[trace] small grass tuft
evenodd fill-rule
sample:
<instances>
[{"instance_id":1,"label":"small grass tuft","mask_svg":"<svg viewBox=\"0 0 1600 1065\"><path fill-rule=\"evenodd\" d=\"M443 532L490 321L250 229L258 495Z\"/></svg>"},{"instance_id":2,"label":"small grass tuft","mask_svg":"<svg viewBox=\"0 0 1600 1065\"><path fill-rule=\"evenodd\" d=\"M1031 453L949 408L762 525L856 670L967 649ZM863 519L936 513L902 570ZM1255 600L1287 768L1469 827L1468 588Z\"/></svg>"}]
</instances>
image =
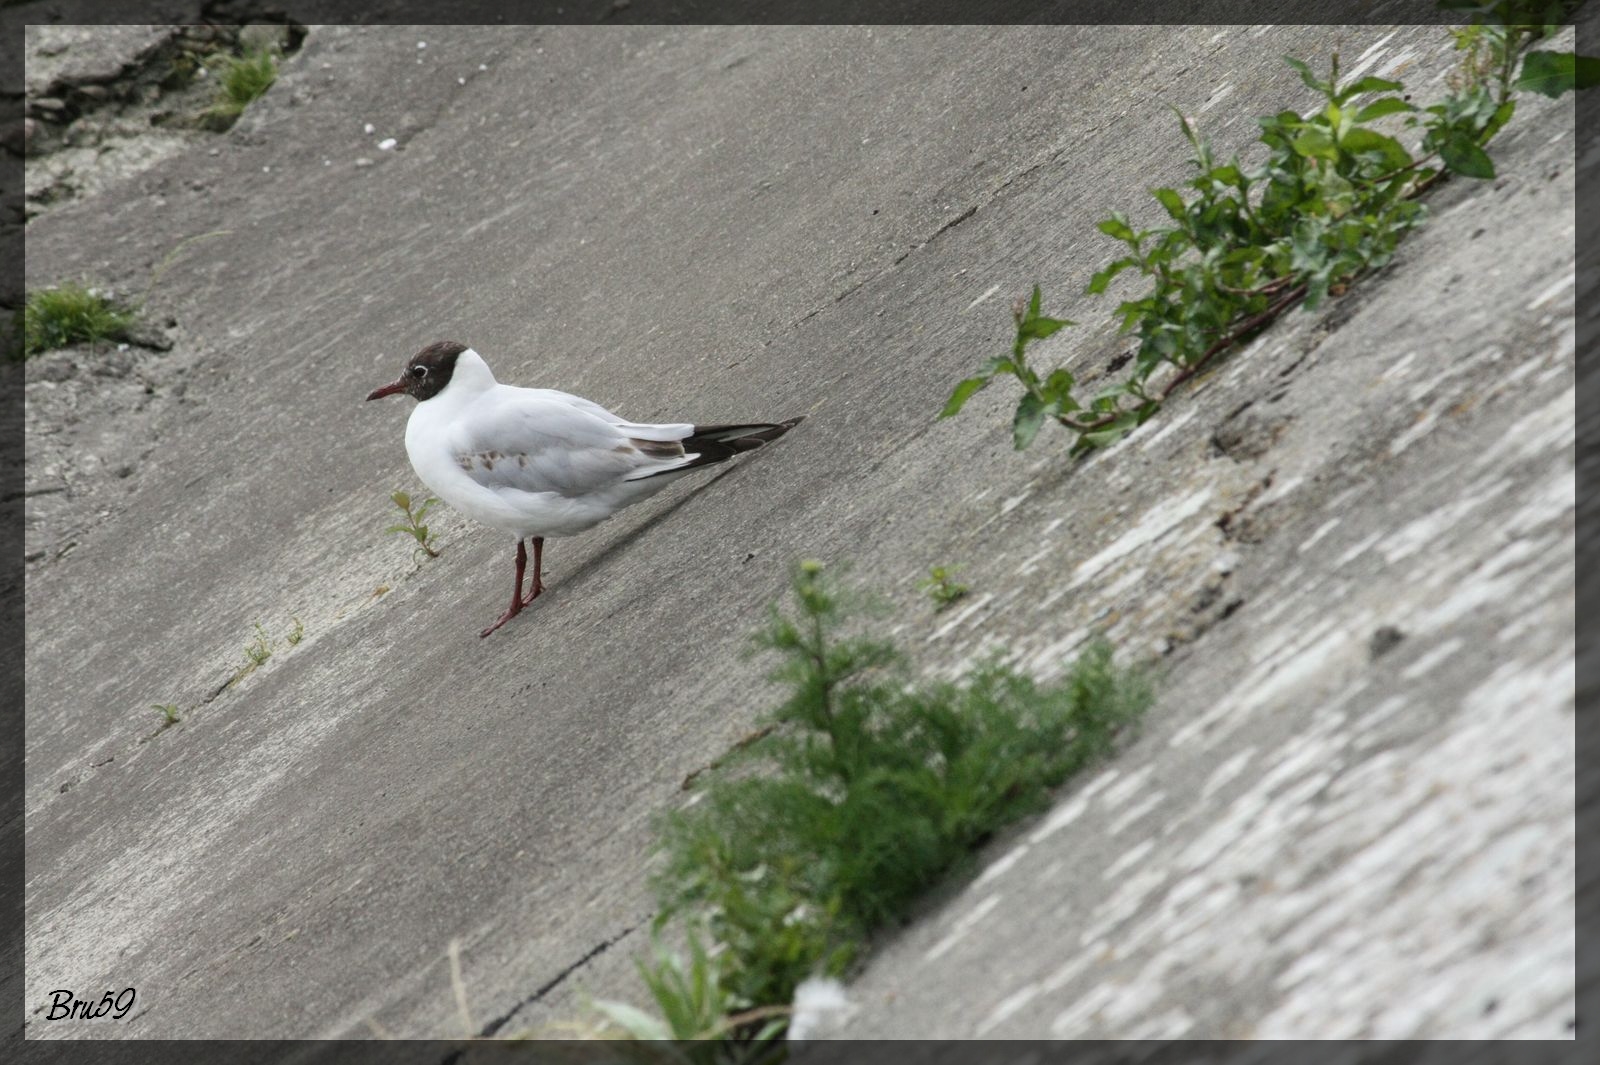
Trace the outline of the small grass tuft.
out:
<instances>
[{"instance_id":1,"label":"small grass tuft","mask_svg":"<svg viewBox=\"0 0 1600 1065\"><path fill-rule=\"evenodd\" d=\"M136 321L135 313L96 290L77 283L68 283L28 293L24 307L24 355L30 357L46 351L81 343L95 344L123 338Z\"/></svg>"},{"instance_id":2,"label":"small grass tuft","mask_svg":"<svg viewBox=\"0 0 1600 1065\"><path fill-rule=\"evenodd\" d=\"M968 594L970 590L968 586L954 580L953 576L961 567L957 565L935 565L930 568L930 577L919 583L918 587L926 592L935 604L935 609L941 611Z\"/></svg>"},{"instance_id":3,"label":"small grass tuft","mask_svg":"<svg viewBox=\"0 0 1600 1065\"><path fill-rule=\"evenodd\" d=\"M277 56L272 50L256 50L241 56L221 55L207 65L216 72L217 96L202 117L216 122L229 124L241 114L249 104L267 92L277 78Z\"/></svg>"},{"instance_id":4,"label":"small grass tuft","mask_svg":"<svg viewBox=\"0 0 1600 1065\"><path fill-rule=\"evenodd\" d=\"M255 626L255 639L246 647L245 652L248 661L254 666L261 666L270 658L272 653L270 639L259 621Z\"/></svg>"},{"instance_id":5,"label":"small grass tuft","mask_svg":"<svg viewBox=\"0 0 1600 1065\"><path fill-rule=\"evenodd\" d=\"M152 708L163 716L163 728L179 723L182 719L179 715L179 709L177 704L152 704Z\"/></svg>"},{"instance_id":6,"label":"small grass tuft","mask_svg":"<svg viewBox=\"0 0 1600 1065\"><path fill-rule=\"evenodd\" d=\"M286 636L286 642L291 646L296 646L303 639L304 633L304 624L302 620L298 618L293 618L294 626Z\"/></svg>"},{"instance_id":7,"label":"small grass tuft","mask_svg":"<svg viewBox=\"0 0 1600 1065\"><path fill-rule=\"evenodd\" d=\"M143 295L131 305L108 297L97 289L78 283L68 283L30 292L12 322L12 336L8 339L7 356L14 359L31 357L46 351L81 343L97 344L113 340L145 344L134 332L148 302L168 267L190 244L232 234L229 229L202 234L180 241L164 258L154 271ZM20 347L15 344L18 335L23 339ZM21 330L18 334L15 323L20 320Z\"/></svg>"},{"instance_id":8,"label":"small grass tuft","mask_svg":"<svg viewBox=\"0 0 1600 1065\"><path fill-rule=\"evenodd\" d=\"M258 621L254 626L255 638L244 648L245 662L229 681L230 686L237 683L269 660L273 652L271 639Z\"/></svg>"}]
</instances>

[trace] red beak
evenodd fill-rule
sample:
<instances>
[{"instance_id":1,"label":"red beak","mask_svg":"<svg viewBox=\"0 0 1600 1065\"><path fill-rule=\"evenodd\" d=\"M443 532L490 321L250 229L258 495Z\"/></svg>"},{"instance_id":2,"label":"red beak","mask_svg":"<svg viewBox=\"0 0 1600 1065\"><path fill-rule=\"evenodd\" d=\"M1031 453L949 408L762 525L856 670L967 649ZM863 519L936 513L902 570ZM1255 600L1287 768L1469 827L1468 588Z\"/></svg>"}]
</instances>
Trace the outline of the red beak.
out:
<instances>
[{"instance_id":1,"label":"red beak","mask_svg":"<svg viewBox=\"0 0 1600 1065\"><path fill-rule=\"evenodd\" d=\"M365 398L369 401L402 392L406 389L408 382L403 378L373 391Z\"/></svg>"}]
</instances>

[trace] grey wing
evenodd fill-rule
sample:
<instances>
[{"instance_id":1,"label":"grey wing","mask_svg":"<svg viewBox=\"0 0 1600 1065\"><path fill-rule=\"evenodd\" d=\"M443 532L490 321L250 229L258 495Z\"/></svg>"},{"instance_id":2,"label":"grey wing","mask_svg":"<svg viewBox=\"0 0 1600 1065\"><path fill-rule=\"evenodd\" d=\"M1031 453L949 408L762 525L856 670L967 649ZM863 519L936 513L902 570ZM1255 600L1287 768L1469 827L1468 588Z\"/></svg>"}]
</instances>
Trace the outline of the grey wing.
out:
<instances>
[{"instance_id":1,"label":"grey wing","mask_svg":"<svg viewBox=\"0 0 1600 1065\"><path fill-rule=\"evenodd\" d=\"M626 420L591 400L559 390L539 388L525 390L541 398L563 403L594 415L611 424L616 424Z\"/></svg>"},{"instance_id":2,"label":"grey wing","mask_svg":"<svg viewBox=\"0 0 1600 1065\"><path fill-rule=\"evenodd\" d=\"M610 488L634 475L670 469L684 461L681 445L671 445L673 454L660 453L667 445L631 438L626 430L590 412L554 398L528 394L529 390L521 390L477 404L451 444L456 462L469 477L486 488L579 497Z\"/></svg>"},{"instance_id":3,"label":"grey wing","mask_svg":"<svg viewBox=\"0 0 1600 1065\"><path fill-rule=\"evenodd\" d=\"M693 434L694 426L690 423L633 423L619 416L598 404L585 398L554 389L529 389L540 396L556 400L588 413L592 414L610 424L620 427L632 438L664 442L681 440Z\"/></svg>"}]
</instances>

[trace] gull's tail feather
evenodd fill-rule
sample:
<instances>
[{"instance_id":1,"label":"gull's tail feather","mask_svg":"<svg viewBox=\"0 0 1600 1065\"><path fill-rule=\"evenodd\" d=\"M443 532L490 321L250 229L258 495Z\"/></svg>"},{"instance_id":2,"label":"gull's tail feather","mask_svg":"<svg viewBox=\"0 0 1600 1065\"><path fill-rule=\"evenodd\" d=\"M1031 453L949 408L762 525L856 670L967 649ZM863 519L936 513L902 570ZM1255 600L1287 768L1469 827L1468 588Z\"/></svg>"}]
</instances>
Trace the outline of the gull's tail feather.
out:
<instances>
[{"instance_id":1,"label":"gull's tail feather","mask_svg":"<svg viewBox=\"0 0 1600 1065\"><path fill-rule=\"evenodd\" d=\"M803 415L780 423L762 423L696 426L691 434L680 441L684 451L695 456L688 461L670 468L641 475L635 475L629 480L643 480L669 473L679 473L703 466L722 462L743 452L756 449L780 437L805 419Z\"/></svg>"}]
</instances>

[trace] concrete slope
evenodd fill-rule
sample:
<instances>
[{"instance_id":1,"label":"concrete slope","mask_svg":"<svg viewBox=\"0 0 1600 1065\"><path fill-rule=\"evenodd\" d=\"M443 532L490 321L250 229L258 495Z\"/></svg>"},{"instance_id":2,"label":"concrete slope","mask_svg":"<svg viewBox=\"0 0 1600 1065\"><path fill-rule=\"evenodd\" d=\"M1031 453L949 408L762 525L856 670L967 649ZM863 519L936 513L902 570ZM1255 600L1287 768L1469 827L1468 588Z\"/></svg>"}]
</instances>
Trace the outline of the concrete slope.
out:
<instances>
[{"instance_id":1,"label":"concrete slope","mask_svg":"<svg viewBox=\"0 0 1600 1065\"><path fill-rule=\"evenodd\" d=\"M1439 28L1028 29L398 29L314 27L273 88L232 131L29 223L29 284L85 275L136 293L179 240L227 230L185 249L163 277L151 309L172 317L170 353L124 352L121 375L101 378L88 351L30 367L30 485L55 476L30 525L27 654L27 993L30 1037L279 1037L457 1033L444 949L459 937L476 1017L522 1027L571 1014L578 990L638 996L627 958L644 945L649 820L763 708L762 665L738 654L796 557L844 560L901 606L899 635L930 671L948 671L996 642L1047 672L1093 628L1109 626L1131 657L1168 653L1177 682L1153 714L1150 737L1121 761L1123 819L1151 785L1190 817L1184 838L1239 826L1239 797L1261 765L1327 767L1316 722L1350 709L1371 629L1391 623L1406 633L1363 692L1412 667L1388 743L1429 744L1480 678L1524 685L1541 724L1511 779L1570 798L1572 107L1531 101L1508 140L1505 185L1447 185L1436 221L1370 289L1270 335L1112 454L1071 464L1060 433L1013 453L1006 390L998 385L951 423L932 421L953 383L1009 342L1009 299L1040 280L1057 310L1085 322L1036 349L1089 375L1124 348L1082 286L1114 249L1092 226L1115 208L1152 218L1146 188L1181 181L1188 168L1170 102L1228 149L1252 141L1255 115L1310 102L1280 54L1405 70L1428 93L1453 58ZM416 566L388 526L392 488L418 489L400 445L407 400L361 401L428 340L470 342L506 381L574 390L637 420L809 419L783 441L547 550L548 595L488 641L476 634L504 605L512 549L496 535L441 514L442 557ZM1174 880L1178 866L1136 867L1169 847L1151 822L1073 825L1057 812L1075 876L1071 917L1048 908L1049 854L1021 892L968 945L997 976L978 990L929 968L926 1000L913 991L928 943L972 911L943 910L865 973L863 1031L929 1034L928 1001L968 1035L1073 954L1105 872ZM1460 569L1491 558L1527 572L1539 612L1463 613L1448 595ZM116 1025L42 1021L48 989L139 988L136 1016ZM913 586L931 562L965 561L971 605L936 618ZM1232 1034L1266 1015L1217 1004L1185 1009L1195 1034ZM279 643L273 658L228 688L258 621ZM1528 933L1557 968L1570 944L1570 911ZM1040 1007L988 1032L1076 1034ZM1571 809L1553 801L1540 825L1558 851ZM186 721L157 735L150 704L170 701ZM1250 801L1310 808L1326 800L1314 789ZM1031 956L1024 938L1053 923L1049 959ZM1350 855L1340 836L1317 859L1337 866ZM1519 881L1499 865L1483 873L1496 889ZM1426 1017L1403 1034L1453 1030ZM1398 818L1414 799L1383 791Z\"/></svg>"},{"instance_id":2,"label":"concrete slope","mask_svg":"<svg viewBox=\"0 0 1600 1065\"><path fill-rule=\"evenodd\" d=\"M1042 578L1074 617L1142 646L1146 636L1193 644L1171 657L1162 700L1137 748L1067 791L1051 813L986 850L980 870L883 947L851 989L860 1010L838 1034L861 1039L1571 1038L1575 1030L1575 430L1572 110L1550 108L1500 145L1501 181L1443 189L1431 203L1438 215L1383 277L1327 313L1284 322L1156 423L1059 481L1046 471L1018 510L1041 508L1000 535L1039 543L1010 573L1009 591ZM1051 614L1022 597L979 611L931 646L990 639L1031 650ZM1043 515L1114 499L1115 525L1098 529L1074 515L1083 548L1039 536ZM1082 629L1032 662L1040 668Z\"/></svg>"}]
</instances>

